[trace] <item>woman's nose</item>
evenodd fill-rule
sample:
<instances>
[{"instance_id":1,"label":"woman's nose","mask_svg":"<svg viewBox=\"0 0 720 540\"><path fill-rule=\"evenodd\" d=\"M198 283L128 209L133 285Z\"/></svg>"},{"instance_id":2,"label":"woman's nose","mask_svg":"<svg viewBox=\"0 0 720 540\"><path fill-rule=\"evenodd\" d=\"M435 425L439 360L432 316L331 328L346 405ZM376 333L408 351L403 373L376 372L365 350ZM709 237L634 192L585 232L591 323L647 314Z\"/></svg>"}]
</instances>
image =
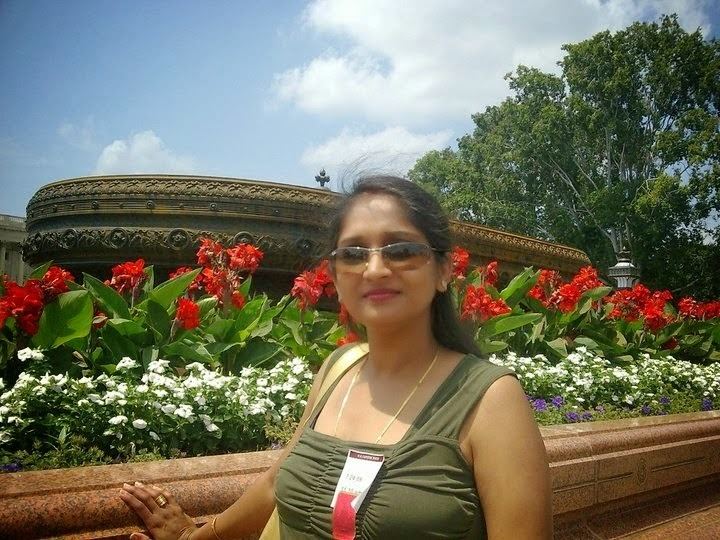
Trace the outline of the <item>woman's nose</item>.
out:
<instances>
[{"instance_id":1,"label":"woman's nose","mask_svg":"<svg viewBox=\"0 0 720 540\"><path fill-rule=\"evenodd\" d=\"M368 262L367 260L365 271L365 275L369 276L383 275L391 272L386 264L381 252L377 251L369 252Z\"/></svg>"}]
</instances>

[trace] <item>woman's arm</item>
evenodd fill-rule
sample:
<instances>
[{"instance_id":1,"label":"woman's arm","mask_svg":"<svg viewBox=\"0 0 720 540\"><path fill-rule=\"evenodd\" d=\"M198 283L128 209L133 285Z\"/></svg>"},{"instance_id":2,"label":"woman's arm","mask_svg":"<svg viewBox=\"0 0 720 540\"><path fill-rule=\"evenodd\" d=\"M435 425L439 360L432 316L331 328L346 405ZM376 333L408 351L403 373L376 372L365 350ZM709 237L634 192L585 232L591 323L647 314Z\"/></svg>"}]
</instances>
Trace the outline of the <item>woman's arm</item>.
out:
<instances>
[{"instance_id":1,"label":"woman's arm","mask_svg":"<svg viewBox=\"0 0 720 540\"><path fill-rule=\"evenodd\" d=\"M269 518L275 505L274 492L275 478L282 463L299 439L306 421L313 411L328 364L326 360L316 376L308 398L304 413L292 438L275 463L252 484L235 503L218 515L215 521L215 530L223 540L232 540L262 530ZM209 523L198 529L194 529L193 521L186 515L168 492L154 486L124 484L120 497L143 521L155 540L175 540L179 538L183 530L189 531L193 529L191 535L184 534L182 539L201 540L218 540ZM160 509L154 499L161 494L170 502ZM139 535L135 538L144 538Z\"/></svg>"},{"instance_id":2,"label":"woman's arm","mask_svg":"<svg viewBox=\"0 0 720 540\"><path fill-rule=\"evenodd\" d=\"M476 486L480 497L485 517L489 539L551 539L553 534L552 519L552 496L551 483L545 447L537 425L520 384L513 376L503 376L491 385L475 411L469 434Z\"/></svg>"}]
</instances>

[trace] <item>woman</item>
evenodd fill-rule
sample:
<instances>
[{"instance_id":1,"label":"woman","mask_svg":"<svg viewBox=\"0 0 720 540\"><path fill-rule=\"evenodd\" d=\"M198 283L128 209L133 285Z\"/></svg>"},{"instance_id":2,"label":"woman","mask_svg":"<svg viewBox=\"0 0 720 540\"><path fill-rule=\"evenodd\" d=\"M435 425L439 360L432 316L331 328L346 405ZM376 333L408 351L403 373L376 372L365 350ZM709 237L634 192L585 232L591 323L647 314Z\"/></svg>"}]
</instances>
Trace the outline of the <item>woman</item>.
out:
<instances>
[{"instance_id":1,"label":"woman","mask_svg":"<svg viewBox=\"0 0 720 540\"><path fill-rule=\"evenodd\" d=\"M121 497L143 520L155 538L231 539L262 530L277 502L282 538L514 538L551 538L552 520L549 473L543 443L521 387L510 371L478 358L474 343L460 328L448 288L452 273L449 224L435 199L410 181L392 177L373 177L360 180L340 206L331 226L331 268L338 295L353 319L366 329L369 353L342 374L323 397L319 395L320 384L336 354L325 362L310 394L301 426L276 463L234 504L205 527L196 530L169 493L154 487L125 485ZM156 501L160 495L170 501L160 509Z\"/></svg>"}]
</instances>

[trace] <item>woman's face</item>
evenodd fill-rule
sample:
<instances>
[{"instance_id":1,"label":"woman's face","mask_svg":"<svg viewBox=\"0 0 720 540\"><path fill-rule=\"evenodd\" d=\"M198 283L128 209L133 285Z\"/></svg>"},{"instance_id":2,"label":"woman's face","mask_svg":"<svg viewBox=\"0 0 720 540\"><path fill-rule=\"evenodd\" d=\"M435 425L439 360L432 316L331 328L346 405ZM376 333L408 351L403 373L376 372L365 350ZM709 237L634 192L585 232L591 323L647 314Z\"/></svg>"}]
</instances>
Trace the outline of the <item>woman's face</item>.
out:
<instances>
[{"instance_id":1,"label":"woman's face","mask_svg":"<svg viewBox=\"0 0 720 540\"><path fill-rule=\"evenodd\" d=\"M354 320L370 329L374 326L394 325L405 322L409 323L425 319L429 321L431 304L436 292L444 290L451 277L451 265L447 257L444 263L439 263L435 255L430 256L425 264L409 269L394 269L388 266L379 252L372 252L366 265L361 265L362 270L356 273L344 272L339 268L333 277L341 300ZM407 219L405 207L394 196L386 194L363 194L354 199L342 222L337 247L356 246L370 248L377 248L400 242L415 242L429 244L427 238Z\"/></svg>"}]
</instances>

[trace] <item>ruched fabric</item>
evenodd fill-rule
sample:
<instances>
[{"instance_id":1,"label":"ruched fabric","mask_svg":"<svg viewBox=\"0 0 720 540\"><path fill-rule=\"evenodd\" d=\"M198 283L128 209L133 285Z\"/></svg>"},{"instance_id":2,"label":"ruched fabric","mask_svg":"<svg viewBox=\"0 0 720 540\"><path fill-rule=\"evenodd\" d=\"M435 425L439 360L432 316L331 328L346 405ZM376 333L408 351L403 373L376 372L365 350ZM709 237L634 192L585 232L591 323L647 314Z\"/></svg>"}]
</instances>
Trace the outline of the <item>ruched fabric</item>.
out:
<instances>
[{"instance_id":1,"label":"ruched fabric","mask_svg":"<svg viewBox=\"0 0 720 540\"><path fill-rule=\"evenodd\" d=\"M297 444L281 467L276 480L276 494L282 539L332 539L330 502L350 448L385 455L385 461L368 494L359 509L356 518L356 538L369 540L413 538L471 539L486 538L485 523L472 472L459 447L458 436L465 419L493 382L512 371L471 355L466 355L442 384L417 417L402 440L392 446L346 441L315 431L312 427L332 390L325 394Z\"/></svg>"}]
</instances>

